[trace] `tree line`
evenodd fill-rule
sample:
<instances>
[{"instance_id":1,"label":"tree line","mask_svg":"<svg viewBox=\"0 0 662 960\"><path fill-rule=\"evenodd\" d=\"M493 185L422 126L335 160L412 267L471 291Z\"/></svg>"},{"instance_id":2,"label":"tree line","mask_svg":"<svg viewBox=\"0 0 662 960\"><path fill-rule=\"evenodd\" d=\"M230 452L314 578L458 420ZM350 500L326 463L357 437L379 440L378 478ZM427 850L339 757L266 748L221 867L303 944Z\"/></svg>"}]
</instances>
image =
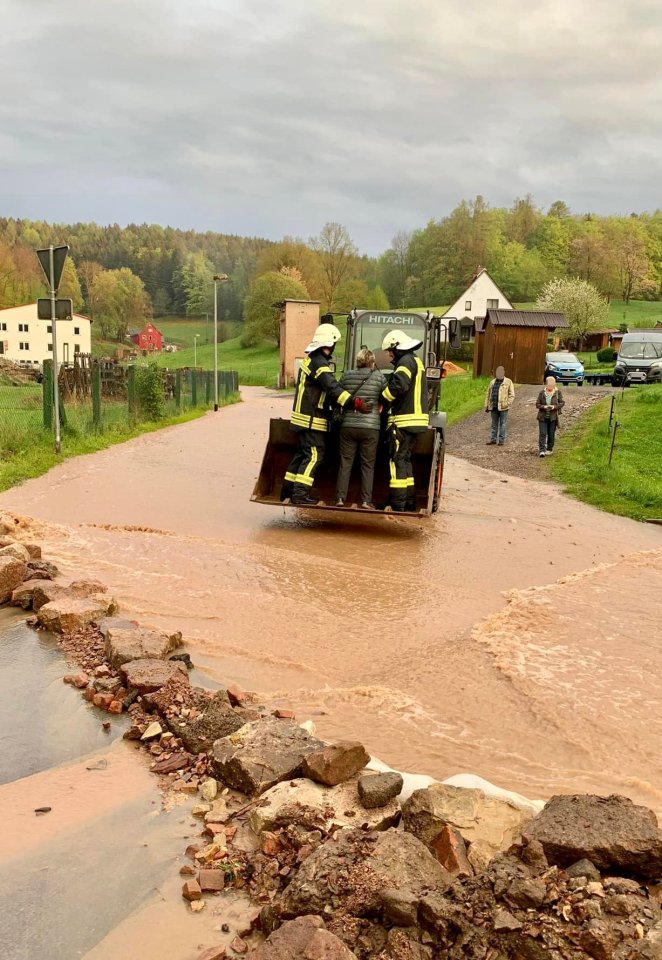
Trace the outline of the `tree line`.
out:
<instances>
[{"instance_id":1,"label":"tree line","mask_svg":"<svg viewBox=\"0 0 662 960\"><path fill-rule=\"evenodd\" d=\"M307 239L287 237L280 241L143 224L101 226L91 222L66 225L0 217L0 307L29 302L46 292L34 249L53 243L68 243L72 249L60 295L73 297L75 308L89 312L104 337L122 340L130 327L140 325L148 316L202 316L213 311L213 275L225 272L231 281L218 286L220 318L243 322L242 341L246 346L279 336L275 303L286 298L320 300L322 312L345 312L356 306L377 309L437 306L453 302L483 265L513 302L530 302L543 295L553 281L576 277L589 284L605 299L662 299L662 211L624 216L573 215L564 201L555 201L546 212L536 207L531 196L516 199L510 207L490 207L480 195L472 201L462 201L450 214L411 232L399 231L379 258L361 255L344 225L327 222L317 236Z\"/></svg>"}]
</instances>

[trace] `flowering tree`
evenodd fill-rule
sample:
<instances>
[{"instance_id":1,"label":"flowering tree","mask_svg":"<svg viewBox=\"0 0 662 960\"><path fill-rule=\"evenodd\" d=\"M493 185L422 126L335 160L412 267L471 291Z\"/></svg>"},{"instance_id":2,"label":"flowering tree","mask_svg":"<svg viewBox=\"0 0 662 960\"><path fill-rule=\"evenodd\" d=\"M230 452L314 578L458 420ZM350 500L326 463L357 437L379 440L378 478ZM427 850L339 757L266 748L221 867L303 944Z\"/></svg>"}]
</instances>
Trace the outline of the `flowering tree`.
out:
<instances>
[{"instance_id":1,"label":"flowering tree","mask_svg":"<svg viewBox=\"0 0 662 960\"><path fill-rule=\"evenodd\" d=\"M536 303L538 309L563 313L569 325L569 337L578 340L580 350L588 333L605 325L609 312L609 303L590 282L578 279L554 279L545 285Z\"/></svg>"}]
</instances>

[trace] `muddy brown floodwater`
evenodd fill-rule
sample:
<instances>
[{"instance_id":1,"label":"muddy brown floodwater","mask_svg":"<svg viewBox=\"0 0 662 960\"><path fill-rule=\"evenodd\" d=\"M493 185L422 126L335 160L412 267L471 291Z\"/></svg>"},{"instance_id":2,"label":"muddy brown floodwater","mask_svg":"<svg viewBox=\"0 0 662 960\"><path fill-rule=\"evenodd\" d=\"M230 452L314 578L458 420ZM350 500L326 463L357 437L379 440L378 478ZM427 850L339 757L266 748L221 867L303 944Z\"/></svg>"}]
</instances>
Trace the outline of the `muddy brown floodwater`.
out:
<instances>
[{"instance_id":1,"label":"muddy brown floodwater","mask_svg":"<svg viewBox=\"0 0 662 960\"><path fill-rule=\"evenodd\" d=\"M567 498L552 486L494 473L452 457L448 458L442 510L436 517L407 525L395 518L339 523L249 503L271 416L287 415L290 398L248 387L242 404L74 461L0 496L0 506L34 518L34 534L65 573L85 573L105 580L127 614L158 626L181 629L195 661L218 682L234 681L315 720L320 735L360 737L373 754L396 768L441 777L470 771L508 788L543 799L556 791L622 792L662 812L662 717L662 651L659 600L662 577L662 529L607 515Z\"/></svg>"}]
</instances>

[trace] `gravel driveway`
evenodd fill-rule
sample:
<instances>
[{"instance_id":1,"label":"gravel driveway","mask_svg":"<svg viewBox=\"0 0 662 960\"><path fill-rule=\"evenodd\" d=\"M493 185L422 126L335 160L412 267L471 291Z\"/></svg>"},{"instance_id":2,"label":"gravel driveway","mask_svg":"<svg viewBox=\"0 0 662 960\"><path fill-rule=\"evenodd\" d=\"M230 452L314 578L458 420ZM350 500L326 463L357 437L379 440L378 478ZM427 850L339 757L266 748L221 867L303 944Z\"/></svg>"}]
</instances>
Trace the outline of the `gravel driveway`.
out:
<instances>
[{"instance_id":1,"label":"gravel driveway","mask_svg":"<svg viewBox=\"0 0 662 960\"><path fill-rule=\"evenodd\" d=\"M538 457L538 427L535 404L540 387L533 385L516 386L516 397L509 414L507 439L504 446L486 445L490 432L490 415L481 411L450 427L448 431L448 453L465 459L482 467L521 477L539 480L547 479L546 462ZM565 403L558 432L563 432L596 402L613 392L611 387L603 386L561 387Z\"/></svg>"}]
</instances>

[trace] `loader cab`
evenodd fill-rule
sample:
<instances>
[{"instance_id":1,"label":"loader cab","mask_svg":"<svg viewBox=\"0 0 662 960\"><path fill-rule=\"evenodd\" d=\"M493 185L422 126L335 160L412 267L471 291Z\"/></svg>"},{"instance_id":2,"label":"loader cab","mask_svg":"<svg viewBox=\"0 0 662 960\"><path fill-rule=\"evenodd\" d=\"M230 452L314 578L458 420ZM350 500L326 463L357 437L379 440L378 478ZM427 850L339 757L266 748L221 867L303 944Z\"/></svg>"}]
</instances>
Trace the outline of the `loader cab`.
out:
<instances>
[{"instance_id":1,"label":"loader cab","mask_svg":"<svg viewBox=\"0 0 662 960\"><path fill-rule=\"evenodd\" d=\"M392 371L389 355L381 346L385 335L394 328L402 329L412 338L422 340L422 347L415 351L425 365L428 334L426 315L414 313L364 310L353 310L348 317L345 350L344 369L354 368L357 354L364 348L372 350L375 355L377 367L386 372Z\"/></svg>"}]
</instances>

